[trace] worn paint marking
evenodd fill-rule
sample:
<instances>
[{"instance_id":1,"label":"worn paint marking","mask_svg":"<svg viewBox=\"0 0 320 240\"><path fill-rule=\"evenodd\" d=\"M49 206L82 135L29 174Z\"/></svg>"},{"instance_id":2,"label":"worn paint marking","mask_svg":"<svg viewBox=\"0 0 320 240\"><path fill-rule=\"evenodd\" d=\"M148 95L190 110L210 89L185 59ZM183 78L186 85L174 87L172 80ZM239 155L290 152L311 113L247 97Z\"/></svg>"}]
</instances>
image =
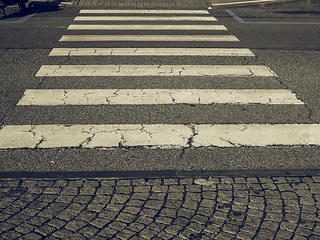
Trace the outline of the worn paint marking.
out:
<instances>
[{"instance_id":1,"label":"worn paint marking","mask_svg":"<svg viewBox=\"0 0 320 240\"><path fill-rule=\"evenodd\" d=\"M251 77L258 76L270 77L276 76L274 72L265 66L255 65L43 65L37 73L36 76L228 76L232 77L243 76Z\"/></svg>"},{"instance_id":2,"label":"worn paint marking","mask_svg":"<svg viewBox=\"0 0 320 240\"><path fill-rule=\"evenodd\" d=\"M139 9L82 9L84 10L80 10L80 14L189 14L206 15L210 13L206 10L164 10L158 9L160 10L155 10L145 9L147 10Z\"/></svg>"},{"instance_id":3,"label":"worn paint marking","mask_svg":"<svg viewBox=\"0 0 320 240\"><path fill-rule=\"evenodd\" d=\"M257 89L255 90L249 89L169 89L48 89L27 89L17 105L143 105L166 104L254 104L305 104L297 99L295 95L288 90L284 89L267 90L263 89Z\"/></svg>"},{"instance_id":4,"label":"worn paint marking","mask_svg":"<svg viewBox=\"0 0 320 240\"><path fill-rule=\"evenodd\" d=\"M115 125L8 125L3 127L0 131L0 149L6 149L29 148L110 148L129 147L162 148L172 149L181 148L218 147L239 147L246 146L265 147L277 145L285 146L306 145L320 145L320 124L223 124L211 125L207 124L199 125L179 125L157 124L153 125L125 124Z\"/></svg>"},{"instance_id":5,"label":"worn paint marking","mask_svg":"<svg viewBox=\"0 0 320 240\"><path fill-rule=\"evenodd\" d=\"M50 56L142 56L146 55L159 56L214 56L255 56L253 52L249 49L245 48L53 48L49 55Z\"/></svg>"},{"instance_id":6,"label":"worn paint marking","mask_svg":"<svg viewBox=\"0 0 320 240\"><path fill-rule=\"evenodd\" d=\"M221 25L111 25L103 24L105 25L97 24L79 24L75 25L70 25L67 30L158 30L156 31L163 30L221 30L223 31L228 30L225 26Z\"/></svg>"},{"instance_id":7,"label":"worn paint marking","mask_svg":"<svg viewBox=\"0 0 320 240\"><path fill-rule=\"evenodd\" d=\"M74 21L126 21L130 22L135 21L178 21L176 22L185 21L193 21L191 22L198 21L202 22L205 21L217 21L216 17L210 16L203 17L197 16L78 16L76 17L75 17Z\"/></svg>"},{"instance_id":8,"label":"worn paint marking","mask_svg":"<svg viewBox=\"0 0 320 240\"><path fill-rule=\"evenodd\" d=\"M63 35L59 41L78 41L82 42L83 41L87 42L106 41L117 41L115 42L124 41L157 41L155 42L162 41L192 41L190 42L199 41L220 41L237 42L240 40L233 35Z\"/></svg>"}]
</instances>

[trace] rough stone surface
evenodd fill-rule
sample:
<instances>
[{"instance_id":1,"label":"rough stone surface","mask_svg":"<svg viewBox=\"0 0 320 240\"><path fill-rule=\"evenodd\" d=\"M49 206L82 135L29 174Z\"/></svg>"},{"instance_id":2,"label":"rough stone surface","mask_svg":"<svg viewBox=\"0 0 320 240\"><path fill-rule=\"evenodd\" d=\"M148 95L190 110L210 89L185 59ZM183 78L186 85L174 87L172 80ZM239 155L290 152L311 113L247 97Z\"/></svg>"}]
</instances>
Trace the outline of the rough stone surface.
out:
<instances>
[{"instance_id":1,"label":"rough stone surface","mask_svg":"<svg viewBox=\"0 0 320 240\"><path fill-rule=\"evenodd\" d=\"M320 226L318 197L320 176L304 177L228 177L194 178L106 179L0 179L0 239L65 239L70 237L78 239L255 239L320 239Z\"/></svg>"}]
</instances>

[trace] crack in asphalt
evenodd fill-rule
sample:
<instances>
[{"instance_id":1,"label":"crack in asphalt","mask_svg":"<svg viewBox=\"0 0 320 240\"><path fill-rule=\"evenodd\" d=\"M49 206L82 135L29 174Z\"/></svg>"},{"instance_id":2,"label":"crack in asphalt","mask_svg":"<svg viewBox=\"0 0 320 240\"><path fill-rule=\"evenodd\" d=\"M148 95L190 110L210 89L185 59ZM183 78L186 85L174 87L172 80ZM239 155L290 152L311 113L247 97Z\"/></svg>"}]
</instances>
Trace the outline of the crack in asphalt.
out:
<instances>
[{"instance_id":1,"label":"crack in asphalt","mask_svg":"<svg viewBox=\"0 0 320 240\"><path fill-rule=\"evenodd\" d=\"M308 114L307 119L313 123L317 124L318 122L312 119L313 117L312 109L310 108L309 107L305 101L295 93L282 81L281 82L280 76L279 78L276 74L275 78L277 79L281 86L282 86L286 89L290 91L292 94L293 92L295 96L298 100L302 101L304 106L308 112Z\"/></svg>"}]
</instances>

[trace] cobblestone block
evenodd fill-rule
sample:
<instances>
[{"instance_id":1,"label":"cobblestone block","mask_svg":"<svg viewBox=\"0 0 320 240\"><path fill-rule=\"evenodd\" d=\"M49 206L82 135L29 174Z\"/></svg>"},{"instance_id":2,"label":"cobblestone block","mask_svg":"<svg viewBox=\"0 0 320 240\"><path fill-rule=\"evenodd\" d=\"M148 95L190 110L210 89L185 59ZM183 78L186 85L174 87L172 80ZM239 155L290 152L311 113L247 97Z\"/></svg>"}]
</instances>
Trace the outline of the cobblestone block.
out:
<instances>
[{"instance_id":1,"label":"cobblestone block","mask_svg":"<svg viewBox=\"0 0 320 240\"><path fill-rule=\"evenodd\" d=\"M306 240L310 238L307 238L304 236L299 235L295 235L293 238L293 240Z\"/></svg>"},{"instance_id":2,"label":"cobblestone block","mask_svg":"<svg viewBox=\"0 0 320 240\"><path fill-rule=\"evenodd\" d=\"M297 235L301 235L307 237L309 237L312 233L313 232L309 229L304 228L299 225L297 229L295 229L295 234Z\"/></svg>"},{"instance_id":3,"label":"cobblestone block","mask_svg":"<svg viewBox=\"0 0 320 240\"><path fill-rule=\"evenodd\" d=\"M129 229L135 232L139 232L146 227L146 225L141 223L135 222L131 223L128 227L128 229Z\"/></svg>"},{"instance_id":4,"label":"cobblestone block","mask_svg":"<svg viewBox=\"0 0 320 240\"><path fill-rule=\"evenodd\" d=\"M14 230L10 230L6 232L1 234L1 237L4 239L9 239L7 240L15 239L19 238L22 234Z\"/></svg>"},{"instance_id":5,"label":"cobblestone block","mask_svg":"<svg viewBox=\"0 0 320 240\"><path fill-rule=\"evenodd\" d=\"M314 182L320 183L320 175L316 175L311 177Z\"/></svg>"},{"instance_id":6,"label":"cobblestone block","mask_svg":"<svg viewBox=\"0 0 320 240\"><path fill-rule=\"evenodd\" d=\"M179 180L179 184L188 186L192 187L190 186L196 187L200 187L201 190L201 186L193 185L194 181L194 179L190 178L182 178L180 179Z\"/></svg>"},{"instance_id":7,"label":"cobblestone block","mask_svg":"<svg viewBox=\"0 0 320 240\"><path fill-rule=\"evenodd\" d=\"M247 215L245 222L246 224L254 226L259 226L262 220L262 217L250 215Z\"/></svg>"},{"instance_id":8,"label":"cobblestone block","mask_svg":"<svg viewBox=\"0 0 320 240\"><path fill-rule=\"evenodd\" d=\"M236 234L239 230L239 226L232 224L225 224L223 227L223 231L227 233Z\"/></svg>"},{"instance_id":9,"label":"cobblestone block","mask_svg":"<svg viewBox=\"0 0 320 240\"><path fill-rule=\"evenodd\" d=\"M114 189L114 187L110 186L104 186L99 188L98 188L96 192L96 194L101 195L113 195Z\"/></svg>"},{"instance_id":10,"label":"cobblestone block","mask_svg":"<svg viewBox=\"0 0 320 240\"><path fill-rule=\"evenodd\" d=\"M79 192L79 188L75 187L68 187L64 188L61 192L61 194L66 195L77 195Z\"/></svg>"},{"instance_id":11,"label":"cobblestone block","mask_svg":"<svg viewBox=\"0 0 320 240\"><path fill-rule=\"evenodd\" d=\"M191 209L180 208L178 211L177 216L180 217L193 218L191 217L195 214L195 210Z\"/></svg>"},{"instance_id":12,"label":"cobblestone block","mask_svg":"<svg viewBox=\"0 0 320 240\"><path fill-rule=\"evenodd\" d=\"M149 208L145 208L141 210L140 215L145 216L152 218L156 215L158 214L158 210L148 209Z\"/></svg>"},{"instance_id":13,"label":"cobblestone block","mask_svg":"<svg viewBox=\"0 0 320 240\"><path fill-rule=\"evenodd\" d=\"M297 195L301 197L303 196L308 197L312 197L312 194L309 189L300 189L299 187L299 189L295 191Z\"/></svg>"},{"instance_id":14,"label":"cobblestone block","mask_svg":"<svg viewBox=\"0 0 320 240\"><path fill-rule=\"evenodd\" d=\"M71 231L66 229L62 229L58 231L57 231L52 234L55 237L62 238L67 239L65 238L70 238L72 237L74 233Z\"/></svg>"},{"instance_id":15,"label":"cobblestone block","mask_svg":"<svg viewBox=\"0 0 320 240\"><path fill-rule=\"evenodd\" d=\"M157 232L153 231L154 230L148 229L147 228L143 230L138 234L141 236L145 239L149 239L148 240L153 238L153 237L157 235Z\"/></svg>"},{"instance_id":16,"label":"cobblestone block","mask_svg":"<svg viewBox=\"0 0 320 240\"><path fill-rule=\"evenodd\" d=\"M129 213L134 215L139 213L141 210L141 208L139 207L126 206L123 210L123 212Z\"/></svg>"},{"instance_id":17,"label":"cobblestone block","mask_svg":"<svg viewBox=\"0 0 320 240\"><path fill-rule=\"evenodd\" d=\"M173 220L173 218L161 216L158 216L156 219L157 222L169 225Z\"/></svg>"},{"instance_id":18,"label":"cobblestone block","mask_svg":"<svg viewBox=\"0 0 320 240\"><path fill-rule=\"evenodd\" d=\"M311 213L316 213L317 211L317 207L314 205L302 205L302 209L301 210L302 212Z\"/></svg>"},{"instance_id":19,"label":"cobblestone block","mask_svg":"<svg viewBox=\"0 0 320 240\"><path fill-rule=\"evenodd\" d=\"M169 188L168 192L178 192L182 193L185 192L185 189L183 185L170 185Z\"/></svg>"},{"instance_id":20,"label":"cobblestone block","mask_svg":"<svg viewBox=\"0 0 320 240\"><path fill-rule=\"evenodd\" d=\"M179 183L178 179L174 178L166 178L168 179L163 179L163 184L166 185L178 185Z\"/></svg>"},{"instance_id":21,"label":"cobblestone block","mask_svg":"<svg viewBox=\"0 0 320 240\"><path fill-rule=\"evenodd\" d=\"M164 179L157 178L159 179L155 178L153 179L148 179L146 183L146 185L163 185L163 183Z\"/></svg>"},{"instance_id":22,"label":"cobblestone block","mask_svg":"<svg viewBox=\"0 0 320 240\"><path fill-rule=\"evenodd\" d=\"M151 189L151 192L157 192L166 193L168 190L169 186L154 185L153 185Z\"/></svg>"},{"instance_id":23,"label":"cobblestone block","mask_svg":"<svg viewBox=\"0 0 320 240\"><path fill-rule=\"evenodd\" d=\"M133 193L131 196L130 200L132 199L133 201L133 199L145 201L151 194L152 193L144 192L146 193L142 192L138 192L140 193Z\"/></svg>"},{"instance_id":24,"label":"cobblestone block","mask_svg":"<svg viewBox=\"0 0 320 240\"><path fill-rule=\"evenodd\" d=\"M86 221L89 222L93 220L97 215L97 213L91 211L85 210L83 210L76 218L80 220Z\"/></svg>"},{"instance_id":25,"label":"cobblestone block","mask_svg":"<svg viewBox=\"0 0 320 240\"><path fill-rule=\"evenodd\" d=\"M268 229L262 228L258 231L257 236L258 236L262 238L271 239L273 239L276 233L276 231Z\"/></svg>"},{"instance_id":26,"label":"cobblestone block","mask_svg":"<svg viewBox=\"0 0 320 240\"><path fill-rule=\"evenodd\" d=\"M183 208L195 210L198 208L199 202L198 202L191 200L188 200L184 201L184 202L182 206Z\"/></svg>"},{"instance_id":27,"label":"cobblestone block","mask_svg":"<svg viewBox=\"0 0 320 240\"><path fill-rule=\"evenodd\" d=\"M145 205L144 206L144 207L153 209L160 210L162 207L164 203L163 201L152 200L148 200L150 201L147 201Z\"/></svg>"},{"instance_id":28,"label":"cobblestone block","mask_svg":"<svg viewBox=\"0 0 320 240\"><path fill-rule=\"evenodd\" d=\"M56 228L48 225L46 224L45 224L41 226L40 227L35 229L35 233L36 232L44 236L47 236L52 233L56 231Z\"/></svg>"},{"instance_id":29,"label":"cobblestone block","mask_svg":"<svg viewBox=\"0 0 320 240\"><path fill-rule=\"evenodd\" d=\"M99 230L99 229L93 226L91 226L89 225L79 230L79 233L86 237L88 239L89 237L89 239L93 237Z\"/></svg>"},{"instance_id":30,"label":"cobblestone block","mask_svg":"<svg viewBox=\"0 0 320 240\"><path fill-rule=\"evenodd\" d=\"M115 193L124 194L131 194L133 192L133 188L130 186L116 186L115 191Z\"/></svg>"},{"instance_id":31,"label":"cobblestone block","mask_svg":"<svg viewBox=\"0 0 320 240\"><path fill-rule=\"evenodd\" d=\"M65 195L61 195L56 198L55 202L59 202L68 203L72 202L72 200L76 197L74 196Z\"/></svg>"},{"instance_id":32,"label":"cobblestone block","mask_svg":"<svg viewBox=\"0 0 320 240\"><path fill-rule=\"evenodd\" d=\"M28 234L23 236L18 239L21 240L19 239L27 240L38 240L43 239L43 236L40 235L36 233L28 233Z\"/></svg>"},{"instance_id":33,"label":"cobblestone block","mask_svg":"<svg viewBox=\"0 0 320 240\"><path fill-rule=\"evenodd\" d=\"M57 216L57 218L64 220L69 221L74 218L78 215L78 213L69 211L64 211L60 213Z\"/></svg>"},{"instance_id":34,"label":"cobblestone block","mask_svg":"<svg viewBox=\"0 0 320 240\"><path fill-rule=\"evenodd\" d=\"M170 234L163 231L161 232L157 235L160 239L173 239L174 236Z\"/></svg>"},{"instance_id":35,"label":"cobblestone block","mask_svg":"<svg viewBox=\"0 0 320 240\"><path fill-rule=\"evenodd\" d=\"M149 224L147 228L154 230L156 232L160 232L166 228L166 224L164 224L157 222L153 222Z\"/></svg>"},{"instance_id":36,"label":"cobblestone block","mask_svg":"<svg viewBox=\"0 0 320 240\"><path fill-rule=\"evenodd\" d=\"M24 224L19 225L16 227L15 228L16 231L21 233L26 234L35 230L36 228L36 227L31 225L27 223L22 223ZM2 232L4 232L9 229L14 227L14 224L0 223L0 230ZM6 227L2 228L1 226L3 226L4 225Z\"/></svg>"},{"instance_id":37,"label":"cobblestone block","mask_svg":"<svg viewBox=\"0 0 320 240\"><path fill-rule=\"evenodd\" d=\"M315 183L315 184L310 186L310 185L309 183L310 191L313 195L316 194L320 194L320 183ZM314 186L315 185L317 186Z\"/></svg>"},{"instance_id":38,"label":"cobblestone block","mask_svg":"<svg viewBox=\"0 0 320 240\"><path fill-rule=\"evenodd\" d=\"M277 199L281 199L281 192L280 192L277 190L264 190L264 195L266 199L273 198Z\"/></svg>"},{"instance_id":39,"label":"cobblestone block","mask_svg":"<svg viewBox=\"0 0 320 240\"><path fill-rule=\"evenodd\" d=\"M80 220L73 220L69 222L68 222L66 226L65 227L65 228L74 232L81 228L82 228L88 224L87 222Z\"/></svg>"},{"instance_id":40,"label":"cobblestone block","mask_svg":"<svg viewBox=\"0 0 320 240\"><path fill-rule=\"evenodd\" d=\"M311 197L300 197L300 204L313 205L315 205L315 202L313 198Z\"/></svg>"},{"instance_id":41,"label":"cobblestone block","mask_svg":"<svg viewBox=\"0 0 320 240\"><path fill-rule=\"evenodd\" d=\"M90 187L81 187L79 190L79 194L82 195L88 195L90 196L95 194L96 190L96 188Z\"/></svg>"},{"instance_id":42,"label":"cobblestone block","mask_svg":"<svg viewBox=\"0 0 320 240\"><path fill-rule=\"evenodd\" d=\"M106 204L105 204L92 203L88 205L87 208L89 211L100 212L106 207Z\"/></svg>"},{"instance_id":43,"label":"cobblestone block","mask_svg":"<svg viewBox=\"0 0 320 240\"><path fill-rule=\"evenodd\" d=\"M5 221L10 224L10 223L13 224L21 224L26 221L30 219L30 216L26 215L22 213L19 213L10 218Z\"/></svg>"},{"instance_id":44,"label":"cobblestone block","mask_svg":"<svg viewBox=\"0 0 320 240\"><path fill-rule=\"evenodd\" d=\"M291 213L287 213L284 215L284 219L282 219L289 222L293 222L295 223L299 221L299 215L296 215L299 214L299 211L294 212L297 213L297 214Z\"/></svg>"},{"instance_id":45,"label":"cobblestone block","mask_svg":"<svg viewBox=\"0 0 320 240\"><path fill-rule=\"evenodd\" d=\"M249 193L248 190L235 190L233 193L234 197L237 198L247 198L249 197Z\"/></svg>"},{"instance_id":46,"label":"cobblestone block","mask_svg":"<svg viewBox=\"0 0 320 240\"><path fill-rule=\"evenodd\" d=\"M101 236L108 238L112 238L114 235L118 233L118 230L112 228L106 227L104 227L99 233L98 231L98 235Z\"/></svg>"},{"instance_id":47,"label":"cobblestone block","mask_svg":"<svg viewBox=\"0 0 320 240\"><path fill-rule=\"evenodd\" d=\"M141 216L137 219L137 222L147 225L151 223L152 221L153 223L153 219L149 217Z\"/></svg>"},{"instance_id":48,"label":"cobblestone block","mask_svg":"<svg viewBox=\"0 0 320 240\"><path fill-rule=\"evenodd\" d=\"M155 200L162 201L164 202L166 197L166 193L160 192L152 192L149 197L149 200Z\"/></svg>"},{"instance_id":49,"label":"cobblestone block","mask_svg":"<svg viewBox=\"0 0 320 240\"><path fill-rule=\"evenodd\" d=\"M207 216L199 215L194 215L191 220L192 221L200 224L205 225L209 218Z\"/></svg>"},{"instance_id":50,"label":"cobblestone block","mask_svg":"<svg viewBox=\"0 0 320 240\"><path fill-rule=\"evenodd\" d=\"M53 187L47 187L43 189L43 193L48 194L59 194L61 190L61 188Z\"/></svg>"},{"instance_id":51,"label":"cobblestone block","mask_svg":"<svg viewBox=\"0 0 320 240\"><path fill-rule=\"evenodd\" d=\"M54 227L58 229L59 229L65 225L67 224L67 222L63 220L57 218L50 220L48 223L49 225Z\"/></svg>"},{"instance_id":52,"label":"cobblestone block","mask_svg":"<svg viewBox=\"0 0 320 240\"><path fill-rule=\"evenodd\" d=\"M269 212L282 213L283 209L283 207L278 205L268 204L267 205L265 208L265 211ZM263 209L263 207L262 205L260 209Z\"/></svg>"},{"instance_id":53,"label":"cobblestone block","mask_svg":"<svg viewBox=\"0 0 320 240\"><path fill-rule=\"evenodd\" d=\"M234 238L234 235L229 233L223 232L223 231L219 233L218 233L216 237L214 238L218 240L222 239L220 240L230 239Z\"/></svg>"},{"instance_id":54,"label":"cobblestone block","mask_svg":"<svg viewBox=\"0 0 320 240\"><path fill-rule=\"evenodd\" d=\"M179 237L181 237L183 239L191 239L193 238L193 239L196 237L191 237L191 236L195 236L193 231L192 231L188 229L185 229L179 233Z\"/></svg>"},{"instance_id":55,"label":"cobblestone block","mask_svg":"<svg viewBox=\"0 0 320 240\"><path fill-rule=\"evenodd\" d=\"M175 236L177 236L179 232L183 229L183 226L181 225L171 225L167 227L163 230L166 232Z\"/></svg>"},{"instance_id":56,"label":"cobblestone block","mask_svg":"<svg viewBox=\"0 0 320 240\"><path fill-rule=\"evenodd\" d=\"M130 238L136 234L137 233L126 229L122 231L117 234L116 237L120 238L118 239L126 240L130 239Z\"/></svg>"},{"instance_id":57,"label":"cobblestone block","mask_svg":"<svg viewBox=\"0 0 320 240\"><path fill-rule=\"evenodd\" d=\"M276 237L279 237L285 239L291 239L291 236L292 238L294 234L293 232L282 229L279 229L276 234Z\"/></svg>"},{"instance_id":58,"label":"cobblestone block","mask_svg":"<svg viewBox=\"0 0 320 240\"><path fill-rule=\"evenodd\" d=\"M54 202L57 197L58 196L54 195L42 193L37 200L38 201L49 203L50 203Z\"/></svg>"},{"instance_id":59,"label":"cobblestone block","mask_svg":"<svg viewBox=\"0 0 320 240\"><path fill-rule=\"evenodd\" d=\"M101 229L102 228L109 223L110 223L110 220L109 219L97 217L98 218L93 219L90 223L92 225L96 227Z\"/></svg>"},{"instance_id":60,"label":"cobblestone block","mask_svg":"<svg viewBox=\"0 0 320 240\"><path fill-rule=\"evenodd\" d=\"M116 221L111 223L110 222L109 227L114 229L118 231L120 231L126 228L127 226L128 225L122 222Z\"/></svg>"},{"instance_id":61,"label":"cobblestone block","mask_svg":"<svg viewBox=\"0 0 320 240\"><path fill-rule=\"evenodd\" d=\"M246 240L253 239L253 238L255 234L255 233L248 232L244 231L239 231L236 236L238 239Z\"/></svg>"},{"instance_id":62,"label":"cobblestone block","mask_svg":"<svg viewBox=\"0 0 320 240\"><path fill-rule=\"evenodd\" d=\"M83 186L83 184L85 180L83 179L76 179L72 180L69 180L69 182L67 186L70 187L79 187Z\"/></svg>"}]
</instances>

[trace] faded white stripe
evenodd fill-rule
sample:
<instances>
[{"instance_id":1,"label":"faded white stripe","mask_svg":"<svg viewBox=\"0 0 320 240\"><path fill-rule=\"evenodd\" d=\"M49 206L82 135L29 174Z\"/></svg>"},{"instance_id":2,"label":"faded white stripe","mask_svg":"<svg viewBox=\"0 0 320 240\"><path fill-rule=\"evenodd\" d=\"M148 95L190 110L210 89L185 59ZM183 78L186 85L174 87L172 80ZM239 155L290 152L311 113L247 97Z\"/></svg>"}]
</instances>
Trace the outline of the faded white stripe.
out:
<instances>
[{"instance_id":1,"label":"faded white stripe","mask_svg":"<svg viewBox=\"0 0 320 240\"><path fill-rule=\"evenodd\" d=\"M254 53L250 49L244 48L53 48L49 55L50 56L142 56L146 55L159 56L186 56L184 55L193 56L254 56Z\"/></svg>"},{"instance_id":2,"label":"faded white stripe","mask_svg":"<svg viewBox=\"0 0 320 240\"><path fill-rule=\"evenodd\" d=\"M251 65L43 65L37 73L36 76L228 76L232 77L243 76L277 76L267 66Z\"/></svg>"},{"instance_id":3,"label":"faded white stripe","mask_svg":"<svg viewBox=\"0 0 320 240\"><path fill-rule=\"evenodd\" d=\"M63 35L59 41L89 41L87 42L94 41L118 41L116 42L123 41L165 41L206 41L239 41L239 39L233 35Z\"/></svg>"},{"instance_id":4,"label":"faded white stripe","mask_svg":"<svg viewBox=\"0 0 320 240\"><path fill-rule=\"evenodd\" d=\"M92 9L82 9L84 10L80 10L80 14L202 14L208 14L210 13L206 10L148 10L130 9L113 9L115 10L109 9L98 9L100 10Z\"/></svg>"},{"instance_id":5,"label":"faded white stripe","mask_svg":"<svg viewBox=\"0 0 320 240\"><path fill-rule=\"evenodd\" d=\"M291 146L298 145L320 145L320 124L242 124L192 125L176 125L160 124L150 125L128 124L116 125L13 125L4 126L0 131L0 149L25 148L68 148L72 147L83 148L117 148L120 146L128 147L163 148L173 149L177 148L206 147L229 147L252 146L264 147L268 146L279 145Z\"/></svg>"},{"instance_id":6,"label":"faded white stripe","mask_svg":"<svg viewBox=\"0 0 320 240\"><path fill-rule=\"evenodd\" d=\"M269 90L263 89L190 89L27 89L17 105L144 105L167 104L255 104L305 104L297 99L295 95L288 90L282 89Z\"/></svg>"},{"instance_id":7,"label":"faded white stripe","mask_svg":"<svg viewBox=\"0 0 320 240\"><path fill-rule=\"evenodd\" d=\"M79 24L75 25L70 25L67 30L158 30L210 30L227 30L226 26L220 25L108 25L94 24L96 25L88 24Z\"/></svg>"},{"instance_id":8,"label":"faded white stripe","mask_svg":"<svg viewBox=\"0 0 320 240\"><path fill-rule=\"evenodd\" d=\"M220 3L212 4L212 6L219 6L230 5L245 4L257 3L266 2L272 2L277 0L254 0L252 1L248 1L232 2Z\"/></svg>"},{"instance_id":9,"label":"faded white stripe","mask_svg":"<svg viewBox=\"0 0 320 240\"><path fill-rule=\"evenodd\" d=\"M217 21L216 17L210 16L203 17L197 16L78 16L76 17L75 17L74 21L126 21L130 22L135 21Z\"/></svg>"}]
</instances>

